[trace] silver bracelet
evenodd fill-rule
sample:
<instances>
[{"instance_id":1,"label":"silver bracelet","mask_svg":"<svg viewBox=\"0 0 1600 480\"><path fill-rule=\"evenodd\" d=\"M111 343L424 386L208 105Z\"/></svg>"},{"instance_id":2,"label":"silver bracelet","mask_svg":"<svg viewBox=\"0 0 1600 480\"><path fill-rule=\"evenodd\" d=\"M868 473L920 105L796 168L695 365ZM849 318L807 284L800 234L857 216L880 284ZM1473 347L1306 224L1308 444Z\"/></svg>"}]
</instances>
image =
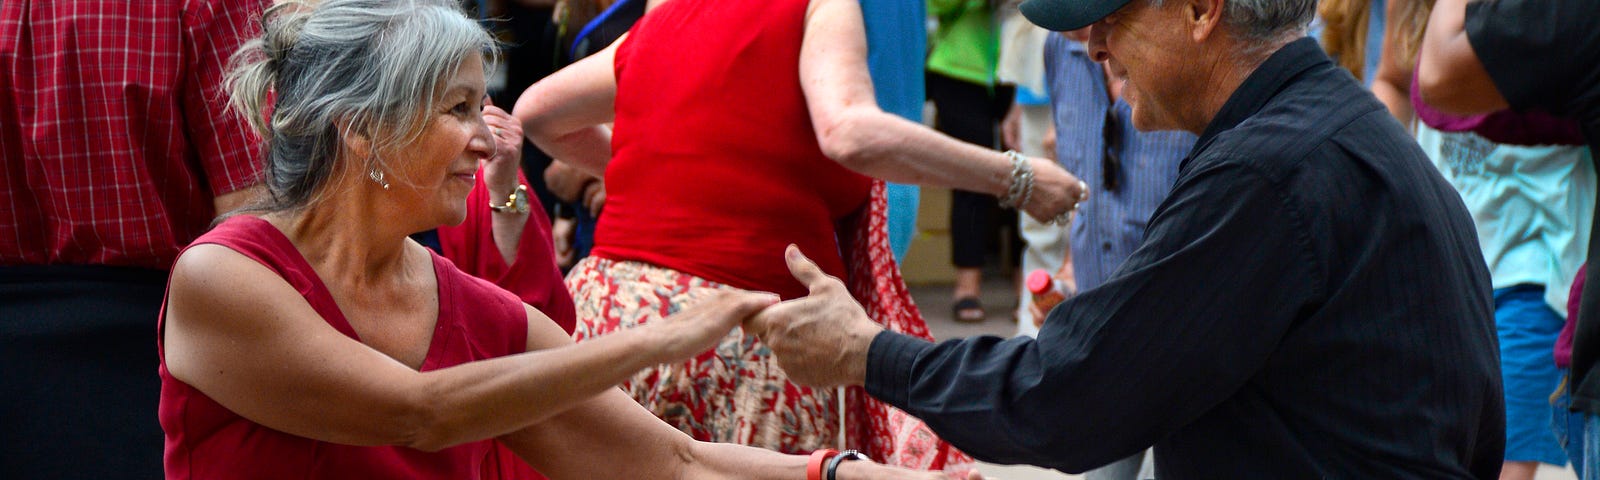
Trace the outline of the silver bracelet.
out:
<instances>
[{"instance_id":1,"label":"silver bracelet","mask_svg":"<svg viewBox=\"0 0 1600 480\"><path fill-rule=\"evenodd\" d=\"M1013 150L1009 150L1003 153L1012 163L1011 183L1005 195L999 199L1000 205L1006 208L1022 210L1032 196L1034 173L1031 166L1026 157Z\"/></svg>"}]
</instances>

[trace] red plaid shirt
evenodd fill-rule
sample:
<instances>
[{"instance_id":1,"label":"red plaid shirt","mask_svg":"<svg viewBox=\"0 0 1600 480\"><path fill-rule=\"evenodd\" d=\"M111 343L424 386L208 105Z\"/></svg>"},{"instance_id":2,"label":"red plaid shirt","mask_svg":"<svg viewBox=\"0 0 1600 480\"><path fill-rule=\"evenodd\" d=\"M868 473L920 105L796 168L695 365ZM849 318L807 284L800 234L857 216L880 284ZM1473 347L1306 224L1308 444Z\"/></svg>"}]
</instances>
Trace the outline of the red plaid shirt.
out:
<instances>
[{"instance_id":1,"label":"red plaid shirt","mask_svg":"<svg viewBox=\"0 0 1600 480\"><path fill-rule=\"evenodd\" d=\"M93 264L169 269L179 249L205 231L215 214L213 198L256 183L259 169L258 141L242 119L228 110L221 82L231 54L244 42L260 33L258 18L271 0L162 0L158 1L6 0L0 3L0 199L0 265L39 264Z\"/></svg>"}]
</instances>

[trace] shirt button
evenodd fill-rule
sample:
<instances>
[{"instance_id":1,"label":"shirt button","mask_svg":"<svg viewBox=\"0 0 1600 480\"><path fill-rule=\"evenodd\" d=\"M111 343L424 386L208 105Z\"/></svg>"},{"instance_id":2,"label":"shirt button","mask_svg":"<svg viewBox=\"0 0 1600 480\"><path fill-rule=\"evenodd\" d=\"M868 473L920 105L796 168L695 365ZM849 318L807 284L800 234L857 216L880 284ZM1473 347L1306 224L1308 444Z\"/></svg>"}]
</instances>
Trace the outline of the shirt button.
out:
<instances>
[{"instance_id":1,"label":"shirt button","mask_svg":"<svg viewBox=\"0 0 1600 480\"><path fill-rule=\"evenodd\" d=\"M1109 242L1104 242L1102 245L1102 250L1104 251L1108 251L1112 249L1112 244Z\"/></svg>"}]
</instances>

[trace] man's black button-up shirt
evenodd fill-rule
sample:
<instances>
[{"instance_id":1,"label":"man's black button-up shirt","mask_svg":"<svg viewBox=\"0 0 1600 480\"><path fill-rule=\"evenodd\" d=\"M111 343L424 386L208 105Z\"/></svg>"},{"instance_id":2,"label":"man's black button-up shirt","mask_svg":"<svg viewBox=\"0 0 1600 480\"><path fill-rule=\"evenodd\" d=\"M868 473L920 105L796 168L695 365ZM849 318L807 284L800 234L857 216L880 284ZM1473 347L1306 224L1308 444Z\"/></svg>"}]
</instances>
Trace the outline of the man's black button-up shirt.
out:
<instances>
[{"instance_id":1,"label":"man's black button-up shirt","mask_svg":"<svg viewBox=\"0 0 1600 480\"><path fill-rule=\"evenodd\" d=\"M871 394L923 419L941 436L983 461L1033 464L1078 473L1154 446L1160 479L1275 478L1496 478L1503 459L1504 414L1489 277L1467 209L1401 125L1351 76L1335 67L1312 40L1303 38L1277 51L1235 91L1179 168L1177 184L1150 221L1143 244L1106 283L1054 309L1037 339L981 337L932 344L889 332L874 338L869 354L866 387Z\"/></svg>"}]
</instances>

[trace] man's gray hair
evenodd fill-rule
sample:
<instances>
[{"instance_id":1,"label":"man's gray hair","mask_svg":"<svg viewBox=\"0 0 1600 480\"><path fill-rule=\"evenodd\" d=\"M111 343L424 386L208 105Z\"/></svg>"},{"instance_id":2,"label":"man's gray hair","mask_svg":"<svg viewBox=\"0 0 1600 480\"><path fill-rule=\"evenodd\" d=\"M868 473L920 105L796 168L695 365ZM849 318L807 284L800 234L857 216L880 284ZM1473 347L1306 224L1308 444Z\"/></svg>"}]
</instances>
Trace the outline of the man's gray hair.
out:
<instances>
[{"instance_id":1,"label":"man's gray hair","mask_svg":"<svg viewBox=\"0 0 1600 480\"><path fill-rule=\"evenodd\" d=\"M282 3L267 10L262 17L263 34L237 51L226 83L233 107L244 115L265 142L265 180L272 197L271 211L305 206L336 171L335 161L372 162L366 167L386 170L383 158L419 137L443 93L443 86L469 56L495 52L492 37L452 0L324 0ZM376 158L338 159L343 138L365 138Z\"/></svg>"},{"instance_id":2,"label":"man's gray hair","mask_svg":"<svg viewBox=\"0 0 1600 480\"><path fill-rule=\"evenodd\" d=\"M1317 4L1317 0L1227 0L1223 20L1238 33L1247 39L1264 41L1277 39L1290 35L1297 37L1302 35L1315 16Z\"/></svg>"},{"instance_id":3,"label":"man's gray hair","mask_svg":"<svg viewBox=\"0 0 1600 480\"><path fill-rule=\"evenodd\" d=\"M1316 14L1317 0L1226 0L1223 19L1224 23L1246 40L1267 41L1278 40L1291 35L1295 37L1302 36ZM1165 0L1151 0L1152 6L1161 6Z\"/></svg>"}]
</instances>

